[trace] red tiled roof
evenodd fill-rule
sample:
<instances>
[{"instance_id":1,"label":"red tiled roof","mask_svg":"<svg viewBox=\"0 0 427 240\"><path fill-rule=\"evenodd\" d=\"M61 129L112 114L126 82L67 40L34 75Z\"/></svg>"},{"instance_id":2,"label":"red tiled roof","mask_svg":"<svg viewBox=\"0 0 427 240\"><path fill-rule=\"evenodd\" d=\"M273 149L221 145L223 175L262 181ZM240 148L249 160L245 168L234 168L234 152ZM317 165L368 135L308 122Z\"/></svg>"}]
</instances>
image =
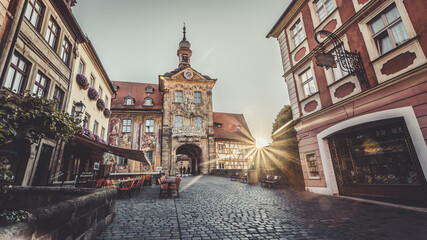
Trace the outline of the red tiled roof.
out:
<instances>
[{"instance_id":1,"label":"red tiled roof","mask_svg":"<svg viewBox=\"0 0 427 240\"><path fill-rule=\"evenodd\" d=\"M139 110L162 110L162 97L158 84L146 83L127 82L117 81L112 82L120 88L117 91L117 97L112 101L111 105L111 109L119 109L124 110L122 109ZM124 105L125 98L130 95L136 100L133 106ZM153 106L143 106L144 99L149 96L153 99ZM146 93L145 87L152 86L154 89L154 93Z\"/></svg>"},{"instance_id":2,"label":"red tiled roof","mask_svg":"<svg viewBox=\"0 0 427 240\"><path fill-rule=\"evenodd\" d=\"M214 112L213 111L214 133L214 139L224 139L237 140L246 142L250 143L254 143L255 141L251 134L243 114L224 113ZM221 127L217 126L221 124Z\"/></svg>"}]
</instances>

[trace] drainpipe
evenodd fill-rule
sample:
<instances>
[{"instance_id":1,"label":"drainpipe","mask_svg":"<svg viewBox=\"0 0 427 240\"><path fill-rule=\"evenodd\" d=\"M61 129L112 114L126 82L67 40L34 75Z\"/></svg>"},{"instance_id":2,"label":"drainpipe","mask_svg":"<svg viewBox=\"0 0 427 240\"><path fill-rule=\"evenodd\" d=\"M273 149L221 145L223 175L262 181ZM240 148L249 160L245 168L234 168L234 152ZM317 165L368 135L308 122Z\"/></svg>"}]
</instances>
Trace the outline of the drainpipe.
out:
<instances>
[{"instance_id":1,"label":"drainpipe","mask_svg":"<svg viewBox=\"0 0 427 240\"><path fill-rule=\"evenodd\" d=\"M15 30L15 32L9 50L0 78L0 87L2 87L5 79L7 70L11 60L19 34L21 27L28 3L28 0L25 0L24 3L21 14L19 18L18 24Z\"/></svg>"}]
</instances>

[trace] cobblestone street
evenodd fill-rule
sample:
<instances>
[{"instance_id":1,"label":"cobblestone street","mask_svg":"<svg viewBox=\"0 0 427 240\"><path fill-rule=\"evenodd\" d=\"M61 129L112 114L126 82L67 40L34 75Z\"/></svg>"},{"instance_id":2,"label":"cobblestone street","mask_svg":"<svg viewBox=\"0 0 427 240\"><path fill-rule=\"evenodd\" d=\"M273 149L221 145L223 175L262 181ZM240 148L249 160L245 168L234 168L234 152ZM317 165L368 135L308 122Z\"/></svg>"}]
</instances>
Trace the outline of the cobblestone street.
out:
<instances>
[{"instance_id":1,"label":"cobblestone street","mask_svg":"<svg viewBox=\"0 0 427 240\"><path fill-rule=\"evenodd\" d=\"M424 239L427 234L427 213L395 208L336 197L332 197L288 190L275 190L231 181L227 178L208 176L184 177L181 186L181 192L178 198L158 198L159 187L146 187L141 191L130 198L126 197L119 199L116 203L116 216L114 220L97 239Z\"/></svg>"}]
</instances>

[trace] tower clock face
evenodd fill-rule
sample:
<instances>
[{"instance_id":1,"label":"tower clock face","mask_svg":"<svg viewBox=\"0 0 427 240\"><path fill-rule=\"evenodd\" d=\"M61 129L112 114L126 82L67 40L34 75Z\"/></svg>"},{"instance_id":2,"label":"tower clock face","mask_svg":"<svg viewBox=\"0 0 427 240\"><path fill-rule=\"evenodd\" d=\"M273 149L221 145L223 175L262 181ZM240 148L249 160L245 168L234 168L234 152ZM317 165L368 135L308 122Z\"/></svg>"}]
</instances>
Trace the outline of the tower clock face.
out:
<instances>
[{"instance_id":1,"label":"tower clock face","mask_svg":"<svg viewBox=\"0 0 427 240\"><path fill-rule=\"evenodd\" d=\"M194 75L192 71L190 70L185 70L183 74L186 79L192 79Z\"/></svg>"}]
</instances>

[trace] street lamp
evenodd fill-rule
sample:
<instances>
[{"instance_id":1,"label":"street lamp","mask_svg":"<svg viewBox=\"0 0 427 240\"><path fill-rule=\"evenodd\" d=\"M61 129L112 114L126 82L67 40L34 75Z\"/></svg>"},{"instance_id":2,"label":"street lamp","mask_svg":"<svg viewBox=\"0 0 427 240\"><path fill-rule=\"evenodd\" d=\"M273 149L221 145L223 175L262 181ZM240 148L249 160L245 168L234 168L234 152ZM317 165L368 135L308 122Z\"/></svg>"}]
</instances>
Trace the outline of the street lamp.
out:
<instances>
[{"instance_id":1,"label":"street lamp","mask_svg":"<svg viewBox=\"0 0 427 240\"><path fill-rule=\"evenodd\" d=\"M79 121L83 120L81 118L81 116L84 112L86 107L83 103L82 101L75 103L74 106L74 110L75 118L79 120Z\"/></svg>"},{"instance_id":2,"label":"street lamp","mask_svg":"<svg viewBox=\"0 0 427 240\"><path fill-rule=\"evenodd\" d=\"M84 112L86 107L83 103L82 101L75 103L75 110L74 110L76 115L79 116Z\"/></svg>"}]
</instances>

